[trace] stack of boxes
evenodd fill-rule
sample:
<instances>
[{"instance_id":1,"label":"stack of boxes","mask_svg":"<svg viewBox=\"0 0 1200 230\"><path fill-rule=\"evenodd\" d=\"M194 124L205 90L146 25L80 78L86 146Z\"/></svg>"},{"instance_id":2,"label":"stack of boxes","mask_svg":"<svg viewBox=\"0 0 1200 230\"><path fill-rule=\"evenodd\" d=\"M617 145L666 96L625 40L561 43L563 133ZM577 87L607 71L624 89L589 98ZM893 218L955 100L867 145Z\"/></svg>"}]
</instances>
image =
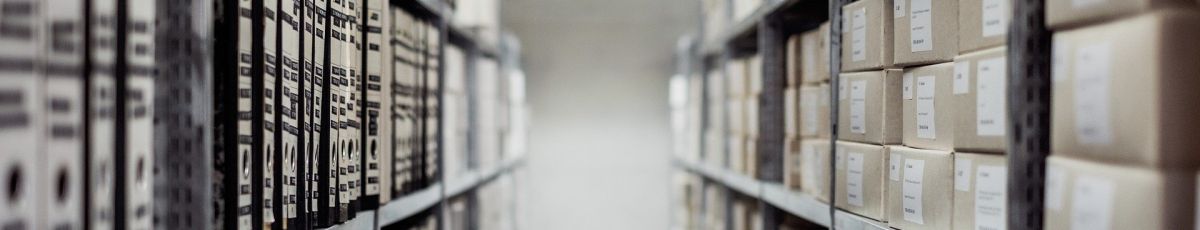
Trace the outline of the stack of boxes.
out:
<instances>
[{"instance_id":1,"label":"stack of boxes","mask_svg":"<svg viewBox=\"0 0 1200 230\"><path fill-rule=\"evenodd\" d=\"M787 85L784 91L785 103L785 127L784 183L787 188L811 195L820 201L829 203L829 163L832 158L829 152L831 132L830 127L829 48L829 23L826 22L811 30L791 36L787 41Z\"/></svg>"},{"instance_id":2,"label":"stack of boxes","mask_svg":"<svg viewBox=\"0 0 1200 230\"><path fill-rule=\"evenodd\" d=\"M839 125L835 167L837 208L888 224L895 229L1005 229L1007 164L1004 155L1006 128L1006 84L1005 41L1010 1L1004 0L932 1L928 0L862 0L843 7L842 72L838 87Z\"/></svg>"},{"instance_id":3,"label":"stack of boxes","mask_svg":"<svg viewBox=\"0 0 1200 230\"><path fill-rule=\"evenodd\" d=\"M1200 125L1195 118L1200 112L1200 105L1190 102L1200 95L1194 88L1200 81L1200 45L1195 39L1200 33L1200 17L1194 1L1170 0L1083 1L1047 0L1046 5L1047 27L1054 31L1053 40L1051 131L1051 155L1047 160L1044 227L1050 229L1194 229L1196 196L1197 151L1200 147L1189 140Z\"/></svg>"},{"instance_id":4,"label":"stack of boxes","mask_svg":"<svg viewBox=\"0 0 1200 230\"><path fill-rule=\"evenodd\" d=\"M744 57L728 61L725 66L727 95L725 108L728 120L727 147L728 170L752 177L756 177L757 165L757 142L759 130L759 99L762 89L762 71L761 56L754 55Z\"/></svg>"}]
</instances>

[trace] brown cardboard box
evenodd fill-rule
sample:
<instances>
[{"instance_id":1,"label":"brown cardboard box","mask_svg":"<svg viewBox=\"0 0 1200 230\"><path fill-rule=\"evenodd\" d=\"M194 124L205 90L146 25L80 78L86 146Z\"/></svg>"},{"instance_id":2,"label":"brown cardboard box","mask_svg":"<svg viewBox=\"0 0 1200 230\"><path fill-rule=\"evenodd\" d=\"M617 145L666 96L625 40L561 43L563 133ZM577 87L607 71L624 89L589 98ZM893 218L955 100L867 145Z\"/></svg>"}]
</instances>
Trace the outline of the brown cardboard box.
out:
<instances>
[{"instance_id":1,"label":"brown cardboard box","mask_svg":"<svg viewBox=\"0 0 1200 230\"><path fill-rule=\"evenodd\" d=\"M746 64L743 59L734 59L726 62L724 67L726 91L730 97L744 97L750 92L749 85L749 77L746 73Z\"/></svg>"},{"instance_id":2,"label":"brown cardboard box","mask_svg":"<svg viewBox=\"0 0 1200 230\"><path fill-rule=\"evenodd\" d=\"M803 178L802 172L803 158L801 139L789 137L784 139L783 170L783 186L789 190L798 191L802 190L801 182Z\"/></svg>"},{"instance_id":3,"label":"brown cardboard box","mask_svg":"<svg viewBox=\"0 0 1200 230\"><path fill-rule=\"evenodd\" d=\"M757 178L758 164L758 150L757 148L759 139L755 136L750 136L745 139L745 143L746 149L742 154L743 167L740 172L744 175L746 175L752 178Z\"/></svg>"},{"instance_id":4,"label":"brown cardboard box","mask_svg":"<svg viewBox=\"0 0 1200 230\"><path fill-rule=\"evenodd\" d=\"M963 54L989 48L1006 45L1008 27L1012 14L1012 0L959 0L958 33L959 42L958 47L959 54Z\"/></svg>"},{"instance_id":5,"label":"brown cardboard box","mask_svg":"<svg viewBox=\"0 0 1200 230\"><path fill-rule=\"evenodd\" d=\"M1045 10L1047 27L1054 30L1078 27L1087 24L1097 23L1105 20L1125 17L1158 9L1195 8L1196 2L1191 0L1046 0Z\"/></svg>"},{"instance_id":6,"label":"brown cardboard box","mask_svg":"<svg viewBox=\"0 0 1200 230\"><path fill-rule=\"evenodd\" d=\"M829 174L831 171L831 165L833 157L831 152L829 139L804 139L800 141L801 190L805 193L813 196L818 200L829 204L831 190Z\"/></svg>"},{"instance_id":7,"label":"brown cardboard box","mask_svg":"<svg viewBox=\"0 0 1200 230\"><path fill-rule=\"evenodd\" d=\"M825 82L830 79L830 35L830 23L827 21L820 25L817 29L802 33L801 50L801 69L802 74L801 81L807 84L811 84Z\"/></svg>"},{"instance_id":8,"label":"brown cardboard box","mask_svg":"<svg viewBox=\"0 0 1200 230\"><path fill-rule=\"evenodd\" d=\"M881 221L887 221L885 196L888 188L885 180L887 163L891 147L885 146L865 144L843 141L839 141L835 158L837 167L835 174L837 183L834 188L838 196L834 203L837 208L869 218Z\"/></svg>"},{"instance_id":9,"label":"brown cardboard box","mask_svg":"<svg viewBox=\"0 0 1200 230\"><path fill-rule=\"evenodd\" d=\"M800 111L800 101L798 91L798 89L789 87L784 89L784 109L785 137L798 137L800 133L800 115L802 111Z\"/></svg>"},{"instance_id":10,"label":"brown cardboard box","mask_svg":"<svg viewBox=\"0 0 1200 230\"><path fill-rule=\"evenodd\" d=\"M761 94L763 87L763 75L762 75L764 66L762 63L762 55L755 54L743 59L746 70L746 75L749 80L748 81L750 92L749 90L750 95L757 95Z\"/></svg>"},{"instance_id":11,"label":"brown cardboard box","mask_svg":"<svg viewBox=\"0 0 1200 230\"><path fill-rule=\"evenodd\" d=\"M891 152L888 158L887 174L887 202L888 226L899 229L950 229L953 212L953 157L950 151L925 150L899 146L889 146Z\"/></svg>"},{"instance_id":12,"label":"brown cardboard box","mask_svg":"<svg viewBox=\"0 0 1200 230\"><path fill-rule=\"evenodd\" d=\"M944 63L905 69L903 76L903 141L905 146L917 148L952 151L954 142L954 119L957 114L952 95L954 63Z\"/></svg>"},{"instance_id":13,"label":"brown cardboard box","mask_svg":"<svg viewBox=\"0 0 1200 230\"><path fill-rule=\"evenodd\" d=\"M894 66L899 67L945 62L951 61L958 52L958 1L930 0L893 0L894 4L892 9L894 32L893 42Z\"/></svg>"},{"instance_id":14,"label":"brown cardboard box","mask_svg":"<svg viewBox=\"0 0 1200 230\"><path fill-rule=\"evenodd\" d=\"M1200 96L1200 43L1196 39L1200 34L1200 15L1190 10L1166 10L1108 23L1059 33L1054 36L1055 63L1053 71L1052 122L1052 153L1116 164L1134 165L1158 168L1194 169L1200 166L1200 145L1195 144L1195 132L1200 129L1200 103L1194 103Z\"/></svg>"},{"instance_id":15,"label":"brown cardboard box","mask_svg":"<svg viewBox=\"0 0 1200 230\"><path fill-rule=\"evenodd\" d=\"M954 144L955 150L993 153L1001 153L1006 152L1007 119L1007 72L1006 47L996 47L990 49L974 52L960 56L956 59L955 68L953 98L955 116L953 126L955 130Z\"/></svg>"},{"instance_id":16,"label":"brown cardboard box","mask_svg":"<svg viewBox=\"0 0 1200 230\"><path fill-rule=\"evenodd\" d=\"M843 47L841 60L843 71L879 70L892 66L893 60L892 49L892 12L890 8L892 0L861 0L843 6L843 28L841 36Z\"/></svg>"},{"instance_id":17,"label":"brown cardboard box","mask_svg":"<svg viewBox=\"0 0 1200 230\"><path fill-rule=\"evenodd\" d=\"M902 100L901 96L902 84L901 70L895 69L867 72L847 73L841 74L839 96L839 140L844 140L883 145L888 144L900 144L902 134Z\"/></svg>"},{"instance_id":18,"label":"brown cardboard box","mask_svg":"<svg viewBox=\"0 0 1200 230\"><path fill-rule=\"evenodd\" d=\"M746 98L744 102L743 107L745 118L745 123L746 127L745 134L750 135L759 135L760 124L759 117L761 111L759 110L760 106L759 95L753 95Z\"/></svg>"},{"instance_id":19,"label":"brown cardboard box","mask_svg":"<svg viewBox=\"0 0 1200 230\"><path fill-rule=\"evenodd\" d=\"M746 150L746 141L744 137L740 135L730 135L727 140L728 145L729 149L727 153L729 155L727 156L728 162L727 169L733 172L744 172L744 158Z\"/></svg>"},{"instance_id":20,"label":"brown cardboard box","mask_svg":"<svg viewBox=\"0 0 1200 230\"><path fill-rule=\"evenodd\" d=\"M803 67L808 67L803 65L804 58L809 58L803 55L804 47L803 49L804 34L795 34L787 38L788 39L785 46L785 65L786 87L796 87L802 84L803 80Z\"/></svg>"},{"instance_id":21,"label":"brown cardboard box","mask_svg":"<svg viewBox=\"0 0 1200 230\"><path fill-rule=\"evenodd\" d=\"M1006 157L1001 154L981 154L957 152L954 155L954 210L953 221L954 229L1007 229L1007 174L1008 166Z\"/></svg>"},{"instance_id":22,"label":"brown cardboard box","mask_svg":"<svg viewBox=\"0 0 1200 230\"><path fill-rule=\"evenodd\" d=\"M808 138L816 137L817 138L828 138L831 136L830 127L830 118L829 93L828 84L822 84L814 86L804 86L799 89L799 129L800 136Z\"/></svg>"},{"instance_id":23,"label":"brown cardboard box","mask_svg":"<svg viewBox=\"0 0 1200 230\"><path fill-rule=\"evenodd\" d=\"M1195 170L1166 171L1123 166L1073 159L1052 155L1047 160L1046 180L1044 206L1044 228L1050 230L1063 229L1194 229L1196 186Z\"/></svg>"},{"instance_id":24,"label":"brown cardboard box","mask_svg":"<svg viewBox=\"0 0 1200 230\"><path fill-rule=\"evenodd\" d=\"M714 167L724 167L725 163L725 155L727 141L724 137L725 133L713 130L705 131L705 143L706 145L704 150L705 154L704 158L707 165Z\"/></svg>"},{"instance_id":25,"label":"brown cardboard box","mask_svg":"<svg viewBox=\"0 0 1200 230\"><path fill-rule=\"evenodd\" d=\"M745 106L746 101L742 98L738 97L728 98L726 102L727 104L725 108L728 117L727 126L731 134L743 134L747 133L748 127L747 128L748 121Z\"/></svg>"}]
</instances>

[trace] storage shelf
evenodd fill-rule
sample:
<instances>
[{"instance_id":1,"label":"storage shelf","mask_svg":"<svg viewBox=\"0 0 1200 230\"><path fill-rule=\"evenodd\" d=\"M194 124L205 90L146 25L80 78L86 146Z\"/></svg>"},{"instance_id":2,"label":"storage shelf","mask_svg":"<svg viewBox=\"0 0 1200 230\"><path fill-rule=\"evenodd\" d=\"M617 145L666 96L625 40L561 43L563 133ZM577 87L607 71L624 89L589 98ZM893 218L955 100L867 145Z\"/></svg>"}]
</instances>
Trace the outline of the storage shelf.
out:
<instances>
[{"instance_id":1,"label":"storage shelf","mask_svg":"<svg viewBox=\"0 0 1200 230\"><path fill-rule=\"evenodd\" d=\"M482 42L480 36L474 31L454 22L448 23L448 25L450 36L457 37L462 39L469 43L468 45L474 46L484 56L494 58L498 58L500 53L498 47L493 44Z\"/></svg>"},{"instance_id":2,"label":"storage shelf","mask_svg":"<svg viewBox=\"0 0 1200 230\"><path fill-rule=\"evenodd\" d=\"M760 181L732 171L677 158L673 159L676 165L686 170L700 175L749 197L760 200L792 215L803 218L812 222L828 228L831 223L830 212L830 206L819 201L814 197L788 190L779 183Z\"/></svg>"},{"instance_id":3,"label":"storage shelf","mask_svg":"<svg viewBox=\"0 0 1200 230\"><path fill-rule=\"evenodd\" d=\"M373 210L368 210L366 211L362 211L357 214L354 219L352 219L344 223L330 227L324 229L333 230L371 230L375 229L376 212Z\"/></svg>"},{"instance_id":4,"label":"storage shelf","mask_svg":"<svg viewBox=\"0 0 1200 230\"><path fill-rule=\"evenodd\" d=\"M518 157L505 160L500 164L489 168L472 170L460 176L456 179L450 180L447 181L446 186L445 197L449 198L459 195L464 192L488 183L499 176L501 174L506 173L520 163L522 158Z\"/></svg>"},{"instance_id":5,"label":"storage shelf","mask_svg":"<svg viewBox=\"0 0 1200 230\"><path fill-rule=\"evenodd\" d=\"M441 201L442 183L436 183L426 188L380 206L378 213L379 226L385 226L402 220L421 212L438 203Z\"/></svg>"},{"instance_id":6,"label":"storage shelf","mask_svg":"<svg viewBox=\"0 0 1200 230\"><path fill-rule=\"evenodd\" d=\"M769 14L784 6L787 2L795 0L765 0L754 12L728 26L724 31L720 31L715 39L704 39L701 48L702 54L705 56L720 54L725 48L728 43L741 36L756 30L759 22L763 20Z\"/></svg>"},{"instance_id":7,"label":"storage shelf","mask_svg":"<svg viewBox=\"0 0 1200 230\"><path fill-rule=\"evenodd\" d=\"M837 210L835 215L836 229L852 229L859 230L857 229L868 230L890 230L887 223L874 220L840 210Z\"/></svg>"}]
</instances>

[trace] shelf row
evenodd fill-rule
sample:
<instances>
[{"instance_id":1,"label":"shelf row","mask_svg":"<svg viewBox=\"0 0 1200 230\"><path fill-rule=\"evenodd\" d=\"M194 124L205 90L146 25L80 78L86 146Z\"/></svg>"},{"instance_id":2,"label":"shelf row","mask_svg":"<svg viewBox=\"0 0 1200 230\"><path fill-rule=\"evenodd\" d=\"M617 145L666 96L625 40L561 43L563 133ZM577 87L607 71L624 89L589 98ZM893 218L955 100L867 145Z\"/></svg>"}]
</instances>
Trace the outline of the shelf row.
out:
<instances>
[{"instance_id":1,"label":"shelf row","mask_svg":"<svg viewBox=\"0 0 1200 230\"><path fill-rule=\"evenodd\" d=\"M440 203L442 200L460 195L467 191L479 187L492 181L496 178L513 170L523 162L523 157L515 157L503 161L500 165L482 169L473 170L463 174L455 179L449 179L442 183L435 183L423 189L382 205L378 210L374 210L359 212L356 218L342 224L326 229L335 230L370 230L379 229L387 225L395 223L420 213Z\"/></svg>"}]
</instances>

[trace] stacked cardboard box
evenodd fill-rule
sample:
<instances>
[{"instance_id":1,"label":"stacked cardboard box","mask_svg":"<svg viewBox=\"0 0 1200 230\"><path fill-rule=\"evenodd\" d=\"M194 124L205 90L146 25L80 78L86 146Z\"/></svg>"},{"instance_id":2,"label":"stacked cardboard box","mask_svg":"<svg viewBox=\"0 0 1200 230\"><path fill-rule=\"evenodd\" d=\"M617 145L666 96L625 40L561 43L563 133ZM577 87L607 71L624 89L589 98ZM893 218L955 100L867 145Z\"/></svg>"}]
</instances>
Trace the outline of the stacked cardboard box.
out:
<instances>
[{"instance_id":1,"label":"stacked cardboard box","mask_svg":"<svg viewBox=\"0 0 1200 230\"><path fill-rule=\"evenodd\" d=\"M727 143L728 147L727 156L729 170L753 177L757 174L757 144L759 129L759 99L762 89L762 71L761 56L751 55L741 58L734 59L726 63L724 70L726 75L726 110L728 121Z\"/></svg>"},{"instance_id":2,"label":"stacked cardboard box","mask_svg":"<svg viewBox=\"0 0 1200 230\"><path fill-rule=\"evenodd\" d=\"M830 121L829 54L829 23L826 22L811 30L792 35L787 42L786 63L787 84L784 91L785 103L785 172L784 185L790 189L812 195L821 201L828 202L830 194L829 178L831 154L829 148L831 134Z\"/></svg>"},{"instance_id":3,"label":"stacked cardboard box","mask_svg":"<svg viewBox=\"0 0 1200 230\"><path fill-rule=\"evenodd\" d=\"M1200 34L1200 16L1193 1L1153 0L1133 0L1108 3L1050 0L1047 4L1047 26L1053 29L1052 100L1051 116L1052 120L1051 155L1048 160L1045 196L1045 229L1181 229L1194 227L1196 196L1196 173L1200 160L1195 154L1200 148L1189 140L1200 125L1194 118L1200 113L1200 105L1189 102L1200 95L1194 88L1200 69L1200 45L1194 41Z\"/></svg>"}]
</instances>

